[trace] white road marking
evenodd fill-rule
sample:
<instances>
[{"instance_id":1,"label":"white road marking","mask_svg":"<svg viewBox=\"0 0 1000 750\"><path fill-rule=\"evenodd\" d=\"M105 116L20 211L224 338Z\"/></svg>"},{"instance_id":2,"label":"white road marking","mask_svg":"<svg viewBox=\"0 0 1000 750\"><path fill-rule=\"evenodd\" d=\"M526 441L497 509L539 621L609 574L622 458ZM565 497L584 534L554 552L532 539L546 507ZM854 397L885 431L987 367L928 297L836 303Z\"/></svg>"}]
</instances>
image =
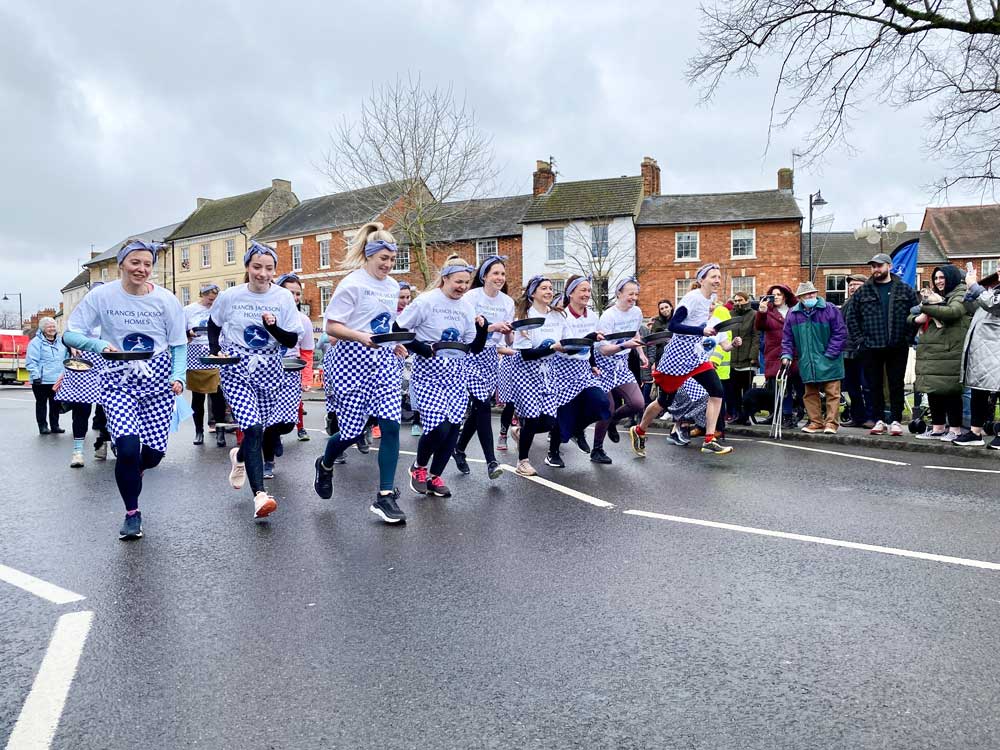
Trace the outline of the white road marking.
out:
<instances>
[{"instance_id":1,"label":"white road marking","mask_svg":"<svg viewBox=\"0 0 1000 750\"><path fill-rule=\"evenodd\" d=\"M63 708L83 650L93 617L93 611L81 611L64 614L58 620L39 670L8 741L6 750L47 750L50 746L60 720Z\"/></svg>"},{"instance_id":2,"label":"white road marking","mask_svg":"<svg viewBox=\"0 0 1000 750\"><path fill-rule=\"evenodd\" d=\"M48 601L55 604L65 604L83 600L85 597L5 565L0 564L0 579Z\"/></svg>"},{"instance_id":3,"label":"white road marking","mask_svg":"<svg viewBox=\"0 0 1000 750\"><path fill-rule=\"evenodd\" d=\"M910 464L903 462L853 454L837 451L794 445L782 442L781 443L757 439L755 442L762 444L798 450L821 453L831 455L898 466L909 466Z\"/></svg>"},{"instance_id":4,"label":"white road marking","mask_svg":"<svg viewBox=\"0 0 1000 750\"><path fill-rule=\"evenodd\" d=\"M669 515L637 510L625 510L625 514L634 515L649 518L765 536L773 537L891 555L991 570L1000 570L1000 563L989 562L881 546L785 532Z\"/></svg>"},{"instance_id":5,"label":"white road marking","mask_svg":"<svg viewBox=\"0 0 1000 750\"><path fill-rule=\"evenodd\" d=\"M542 485L571 497L601 508L611 508L615 507L614 505L595 497L564 486L538 476L529 476L517 475L515 467L509 464L501 463L501 468L522 478Z\"/></svg>"},{"instance_id":6,"label":"white road marking","mask_svg":"<svg viewBox=\"0 0 1000 750\"><path fill-rule=\"evenodd\" d=\"M949 471L995 474L1000 474L1000 470L981 469L956 467L941 466L927 465L922 468Z\"/></svg>"}]
</instances>

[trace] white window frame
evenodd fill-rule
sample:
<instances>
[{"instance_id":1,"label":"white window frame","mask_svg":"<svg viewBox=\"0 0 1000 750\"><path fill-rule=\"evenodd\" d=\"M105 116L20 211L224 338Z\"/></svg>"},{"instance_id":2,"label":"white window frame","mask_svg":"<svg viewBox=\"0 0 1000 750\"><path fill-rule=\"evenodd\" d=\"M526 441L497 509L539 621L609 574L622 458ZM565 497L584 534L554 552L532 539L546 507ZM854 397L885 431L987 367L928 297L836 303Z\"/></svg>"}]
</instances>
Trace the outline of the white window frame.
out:
<instances>
[{"instance_id":1,"label":"white window frame","mask_svg":"<svg viewBox=\"0 0 1000 750\"><path fill-rule=\"evenodd\" d=\"M410 261L411 263L409 246L405 245L399 245L392 270L394 272L406 273L410 271Z\"/></svg>"},{"instance_id":2,"label":"white window frame","mask_svg":"<svg viewBox=\"0 0 1000 750\"><path fill-rule=\"evenodd\" d=\"M847 298L847 293L848 275L844 274L829 274L825 276L824 291L824 298L832 304L839 306L843 304ZM843 295L843 300L838 303L830 299L831 294L836 295ZM838 282L843 288L838 288ZM831 289L831 282L833 282L833 286ZM919 287L919 279L918 281L918 289Z\"/></svg>"},{"instance_id":3,"label":"white window frame","mask_svg":"<svg viewBox=\"0 0 1000 750\"><path fill-rule=\"evenodd\" d=\"M565 257L565 227L555 227L546 229L546 262L560 263L564 261ZM553 237L558 237L558 243L553 242ZM556 253L553 252L553 248L558 248Z\"/></svg>"},{"instance_id":4,"label":"white window frame","mask_svg":"<svg viewBox=\"0 0 1000 750\"><path fill-rule=\"evenodd\" d=\"M690 286L696 280L689 278L684 278L682 279L676 279L674 293L675 291L674 307L680 304L680 300L690 291Z\"/></svg>"},{"instance_id":5,"label":"white window frame","mask_svg":"<svg viewBox=\"0 0 1000 750\"><path fill-rule=\"evenodd\" d=\"M606 223L591 224L591 256L596 259L601 258L608 258L610 251L610 224ZM604 237L603 241L598 237L598 233L603 230ZM603 242L603 252L600 252L601 245Z\"/></svg>"},{"instance_id":6,"label":"white window frame","mask_svg":"<svg viewBox=\"0 0 1000 750\"><path fill-rule=\"evenodd\" d=\"M981 263L981 273L980 278L983 278L997 272L999 264L997 259L992 259L990 260L983 260Z\"/></svg>"},{"instance_id":7,"label":"white window frame","mask_svg":"<svg viewBox=\"0 0 1000 750\"><path fill-rule=\"evenodd\" d=\"M756 276L733 276L731 279L731 296L739 292L743 292L749 294L752 298L756 297ZM746 285L742 283L738 285L737 282L741 282L744 280L750 280L749 289L745 288Z\"/></svg>"},{"instance_id":8,"label":"white window frame","mask_svg":"<svg viewBox=\"0 0 1000 750\"><path fill-rule=\"evenodd\" d=\"M302 243L290 245L292 270L294 272L302 272Z\"/></svg>"},{"instance_id":9,"label":"white window frame","mask_svg":"<svg viewBox=\"0 0 1000 750\"><path fill-rule=\"evenodd\" d=\"M225 282L225 288L232 288L236 286L238 282L234 279L227 279Z\"/></svg>"},{"instance_id":10,"label":"white window frame","mask_svg":"<svg viewBox=\"0 0 1000 750\"><path fill-rule=\"evenodd\" d=\"M186 246L181 248L180 252L181 260L180 264L182 272L186 272L190 270L190 246Z\"/></svg>"},{"instance_id":11,"label":"white window frame","mask_svg":"<svg viewBox=\"0 0 1000 750\"><path fill-rule=\"evenodd\" d=\"M476 266L479 266L488 257L499 254L499 241L494 237L489 239L476 240Z\"/></svg>"},{"instance_id":12,"label":"white window frame","mask_svg":"<svg viewBox=\"0 0 1000 750\"><path fill-rule=\"evenodd\" d=\"M332 298L334 290L332 285L328 284L318 286L321 306L320 315L324 315L330 300Z\"/></svg>"},{"instance_id":13,"label":"white window frame","mask_svg":"<svg viewBox=\"0 0 1000 750\"><path fill-rule=\"evenodd\" d=\"M318 240L319 260L319 269L329 269L331 263L330 250L331 240L328 238L323 240Z\"/></svg>"},{"instance_id":14,"label":"white window frame","mask_svg":"<svg viewBox=\"0 0 1000 750\"><path fill-rule=\"evenodd\" d=\"M735 229L731 230L731 237L730 241L731 257L732 260L751 260L756 259L756 228L744 229ZM748 238L751 243L751 253L736 255L736 241L746 241ZM737 233L749 233L750 237L736 237Z\"/></svg>"},{"instance_id":15,"label":"white window frame","mask_svg":"<svg viewBox=\"0 0 1000 750\"><path fill-rule=\"evenodd\" d=\"M231 238L225 240L225 265L233 264L236 262L235 239Z\"/></svg>"},{"instance_id":16,"label":"white window frame","mask_svg":"<svg viewBox=\"0 0 1000 750\"><path fill-rule=\"evenodd\" d=\"M181 302L182 306L186 306L190 304L191 300L190 287L185 285L180 287L181 295Z\"/></svg>"},{"instance_id":17,"label":"white window frame","mask_svg":"<svg viewBox=\"0 0 1000 750\"><path fill-rule=\"evenodd\" d=\"M683 232L675 232L675 262L698 262L700 258L700 234L698 231L692 232L684 231ZM694 256L681 255L681 242L690 242L692 237L694 241Z\"/></svg>"},{"instance_id":18,"label":"white window frame","mask_svg":"<svg viewBox=\"0 0 1000 750\"><path fill-rule=\"evenodd\" d=\"M211 243L200 244L200 268L204 269L211 268Z\"/></svg>"},{"instance_id":19,"label":"white window frame","mask_svg":"<svg viewBox=\"0 0 1000 750\"><path fill-rule=\"evenodd\" d=\"M564 292L566 284L566 279L551 279L553 290L554 299L553 304L557 301L556 298L560 297Z\"/></svg>"},{"instance_id":20,"label":"white window frame","mask_svg":"<svg viewBox=\"0 0 1000 750\"><path fill-rule=\"evenodd\" d=\"M102 282L107 282L108 278L108 267L104 265L101 269L101 278Z\"/></svg>"}]
</instances>

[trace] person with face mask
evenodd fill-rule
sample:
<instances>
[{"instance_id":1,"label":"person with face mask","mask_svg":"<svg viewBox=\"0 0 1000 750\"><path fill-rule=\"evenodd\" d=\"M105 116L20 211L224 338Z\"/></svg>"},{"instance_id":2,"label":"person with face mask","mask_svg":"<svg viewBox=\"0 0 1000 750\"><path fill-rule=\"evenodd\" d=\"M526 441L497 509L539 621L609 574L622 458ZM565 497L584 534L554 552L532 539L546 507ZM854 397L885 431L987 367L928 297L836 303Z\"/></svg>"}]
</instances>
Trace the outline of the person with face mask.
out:
<instances>
[{"instance_id":1,"label":"person with face mask","mask_svg":"<svg viewBox=\"0 0 1000 750\"><path fill-rule=\"evenodd\" d=\"M804 402L809 421L802 429L806 433L836 434L839 428L840 384L844 375L843 354L847 339L847 331L840 310L819 297L817 288L810 282L802 282L796 292L798 303L788 311L781 344L781 362L789 366L794 359L798 359L800 375L805 384ZM821 392L825 397L825 417L821 400Z\"/></svg>"}]
</instances>

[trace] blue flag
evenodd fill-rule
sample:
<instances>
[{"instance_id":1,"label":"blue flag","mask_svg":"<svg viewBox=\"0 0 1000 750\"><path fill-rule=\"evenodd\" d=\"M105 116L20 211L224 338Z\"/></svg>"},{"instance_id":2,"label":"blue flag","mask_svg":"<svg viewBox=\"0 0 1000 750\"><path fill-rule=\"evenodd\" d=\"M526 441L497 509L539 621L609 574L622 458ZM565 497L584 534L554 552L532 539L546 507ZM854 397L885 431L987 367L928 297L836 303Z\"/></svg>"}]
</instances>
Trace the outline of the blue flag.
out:
<instances>
[{"instance_id":1,"label":"blue flag","mask_svg":"<svg viewBox=\"0 0 1000 750\"><path fill-rule=\"evenodd\" d=\"M900 276L905 283L914 288L916 287L918 248L919 240L915 239L900 244L891 254L892 262L892 273Z\"/></svg>"}]
</instances>

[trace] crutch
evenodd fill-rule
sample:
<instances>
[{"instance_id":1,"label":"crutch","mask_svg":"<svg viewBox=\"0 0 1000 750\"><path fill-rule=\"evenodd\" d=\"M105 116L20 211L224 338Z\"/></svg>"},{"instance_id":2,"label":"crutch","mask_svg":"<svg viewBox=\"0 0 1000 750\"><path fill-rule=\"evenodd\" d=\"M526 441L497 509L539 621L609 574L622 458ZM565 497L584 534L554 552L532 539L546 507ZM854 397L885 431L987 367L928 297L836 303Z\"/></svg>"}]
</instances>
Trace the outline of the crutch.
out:
<instances>
[{"instance_id":1,"label":"crutch","mask_svg":"<svg viewBox=\"0 0 1000 750\"><path fill-rule=\"evenodd\" d=\"M788 366L783 364L779 368L775 380L774 387L775 393L774 406L772 412L772 421L770 433L770 437L780 440L782 439L783 406L787 384Z\"/></svg>"}]
</instances>

